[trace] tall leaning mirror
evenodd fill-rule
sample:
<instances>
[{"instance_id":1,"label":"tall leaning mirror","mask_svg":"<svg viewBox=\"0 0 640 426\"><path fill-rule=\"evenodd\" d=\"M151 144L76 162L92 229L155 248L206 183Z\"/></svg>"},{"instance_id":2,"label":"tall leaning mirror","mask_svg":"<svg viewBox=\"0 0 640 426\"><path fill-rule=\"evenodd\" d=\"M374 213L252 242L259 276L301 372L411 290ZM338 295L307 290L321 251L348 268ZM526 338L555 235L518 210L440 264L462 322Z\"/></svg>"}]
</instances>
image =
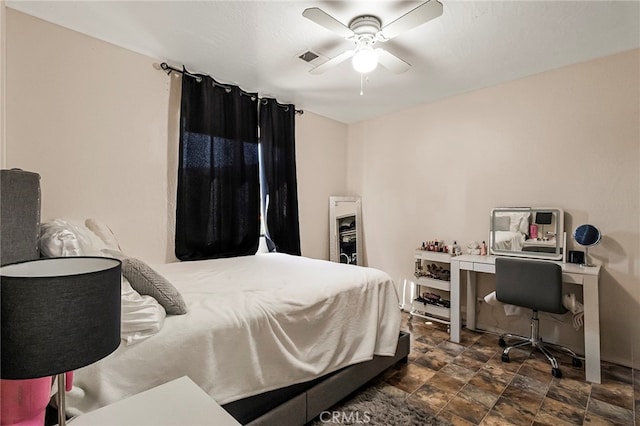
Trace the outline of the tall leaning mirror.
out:
<instances>
[{"instance_id":1,"label":"tall leaning mirror","mask_svg":"<svg viewBox=\"0 0 640 426\"><path fill-rule=\"evenodd\" d=\"M555 260L565 260L566 234L564 230L564 210L556 207L498 207L491 210L489 244L491 254Z\"/></svg>"},{"instance_id":2,"label":"tall leaning mirror","mask_svg":"<svg viewBox=\"0 0 640 426\"><path fill-rule=\"evenodd\" d=\"M361 202L360 198L355 196L330 196L330 260L336 262L348 264L360 265L364 264L361 255L362 251Z\"/></svg>"}]
</instances>

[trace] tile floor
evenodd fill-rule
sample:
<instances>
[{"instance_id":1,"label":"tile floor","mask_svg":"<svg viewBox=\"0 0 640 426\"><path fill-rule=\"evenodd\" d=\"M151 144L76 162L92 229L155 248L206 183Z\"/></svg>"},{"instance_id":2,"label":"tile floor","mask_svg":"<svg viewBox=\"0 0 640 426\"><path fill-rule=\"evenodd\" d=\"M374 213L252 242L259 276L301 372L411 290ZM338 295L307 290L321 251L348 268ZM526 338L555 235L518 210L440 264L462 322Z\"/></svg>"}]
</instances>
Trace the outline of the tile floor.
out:
<instances>
[{"instance_id":1,"label":"tile floor","mask_svg":"<svg viewBox=\"0 0 640 426\"><path fill-rule=\"evenodd\" d=\"M407 401L455 425L566 425L570 424L601 425L640 425L640 371L629 368L602 362L602 384L592 384L585 381L584 368L573 368L570 357L558 356L563 377L559 379L552 377L550 364L539 351L523 350L511 350L509 363L503 363L497 336L463 330L460 344L449 342L446 327L438 324L426 325L422 319L416 317L409 323L407 314L403 314L402 329L411 333L411 350L408 364L400 364L385 373L385 382L406 393Z\"/></svg>"}]
</instances>

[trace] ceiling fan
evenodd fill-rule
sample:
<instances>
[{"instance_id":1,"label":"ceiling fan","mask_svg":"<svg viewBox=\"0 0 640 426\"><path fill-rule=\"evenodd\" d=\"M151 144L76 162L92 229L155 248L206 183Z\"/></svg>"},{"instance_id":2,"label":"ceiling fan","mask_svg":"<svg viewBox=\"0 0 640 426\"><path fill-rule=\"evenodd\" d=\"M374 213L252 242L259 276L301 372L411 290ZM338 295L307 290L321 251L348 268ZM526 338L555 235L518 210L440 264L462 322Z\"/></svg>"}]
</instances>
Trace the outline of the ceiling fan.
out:
<instances>
[{"instance_id":1,"label":"ceiling fan","mask_svg":"<svg viewBox=\"0 0 640 426\"><path fill-rule=\"evenodd\" d=\"M354 43L356 47L345 51L322 64L310 70L310 74L320 74L352 57L352 64L355 70L363 74L373 71L379 63L391 71L398 74L407 71L411 65L386 50L379 48L374 48L375 42L386 42L404 32L414 28L442 15L444 6L437 0L429 0L383 27L380 19L371 15L360 15L353 18L347 26L317 7L305 9L302 14L306 18Z\"/></svg>"}]
</instances>

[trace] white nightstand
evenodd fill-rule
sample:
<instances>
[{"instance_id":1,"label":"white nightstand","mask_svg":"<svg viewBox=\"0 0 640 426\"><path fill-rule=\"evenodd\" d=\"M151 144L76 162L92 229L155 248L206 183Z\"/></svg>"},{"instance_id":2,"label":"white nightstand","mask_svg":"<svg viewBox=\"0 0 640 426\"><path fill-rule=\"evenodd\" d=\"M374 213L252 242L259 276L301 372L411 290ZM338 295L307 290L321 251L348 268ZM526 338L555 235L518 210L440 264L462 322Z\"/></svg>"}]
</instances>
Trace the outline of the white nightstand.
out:
<instances>
[{"instance_id":1,"label":"white nightstand","mask_svg":"<svg viewBox=\"0 0 640 426\"><path fill-rule=\"evenodd\" d=\"M185 376L112 404L74 418L67 422L70 426L140 426L144 425L155 426L182 426L186 425L241 426L238 422L221 407L189 378Z\"/></svg>"}]
</instances>

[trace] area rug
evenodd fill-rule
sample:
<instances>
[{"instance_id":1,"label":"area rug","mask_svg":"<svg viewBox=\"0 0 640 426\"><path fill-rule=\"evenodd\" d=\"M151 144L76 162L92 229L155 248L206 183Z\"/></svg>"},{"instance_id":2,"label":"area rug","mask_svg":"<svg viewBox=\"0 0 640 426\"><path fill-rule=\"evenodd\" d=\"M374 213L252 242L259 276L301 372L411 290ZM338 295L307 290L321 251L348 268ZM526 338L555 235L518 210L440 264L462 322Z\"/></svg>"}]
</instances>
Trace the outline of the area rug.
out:
<instances>
[{"instance_id":1,"label":"area rug","mask_svg":"<svg viewBox=\"0 0 640 426\"><path fill-rule=\"evenodd\" d=\"M385 426L439 426L450 425L445 421L441 420L406 402L406 393L401 391L393 392L383 385L374 385L365 388L339 404L321 413L310 425L314 426L329 425L362 425Z\"/></svg>"}]
</instances>

